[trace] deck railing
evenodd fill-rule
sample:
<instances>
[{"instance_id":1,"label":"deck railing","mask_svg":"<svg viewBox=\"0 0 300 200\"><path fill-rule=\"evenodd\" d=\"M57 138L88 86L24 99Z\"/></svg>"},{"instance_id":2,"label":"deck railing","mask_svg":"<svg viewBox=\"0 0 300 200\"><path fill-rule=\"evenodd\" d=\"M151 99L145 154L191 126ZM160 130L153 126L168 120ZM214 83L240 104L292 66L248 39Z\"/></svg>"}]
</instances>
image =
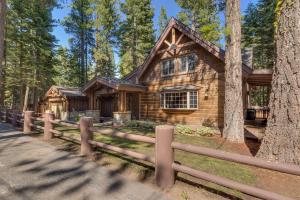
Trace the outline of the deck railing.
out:
<instances>
[{"instance_id":1,"label":"deck railing","mask_svg":"<svg viewBox=\"0 0 300 200\"><path fill-rule=\"evenodd\" d=\"M54 136L65 137L81 144L81 154L87 156L93 155L93 147L95 146L132 157L141 160L149 162L155 166L155 177L157 185L163 188L171 188L175 183L175 171L183 173L204 180L218 184L244 193L256 197L263 199L276 200L287 200L292 198L283 196L273 192L268 191L234 181L185 166L180 164L174 160L174 150L178 150L195 154L242 164L266 169L283 173L300 176L300 167L296 165L270 162L256 158L251 157L197 146L193 145L180 143L173 140L174 132L174 127L169 125L156 126L155 138L139 135L129 134L116 131L106 130L101 130L93 127L93 119L90 117L81 117L80 123L58 120L54 120L54 113L47 113L43 114L43 118L35 116L33 111L27 111L23 114L10 111L0 111L0 119L17 126L23 123L23 127L24 133L31 133L33 129L39 129L44 131L44 139L52 139ZM155 157L149 156L141 153L93 140L94 134L100 134L113 137L117 137L139 142L143 142L155 145ZM76 128L80 129L80 140L65 136L61 131L54 129L54 124ZM36 125L34 122L37 121L43 122L44 126Z\"/></svg>"}]
</instances>

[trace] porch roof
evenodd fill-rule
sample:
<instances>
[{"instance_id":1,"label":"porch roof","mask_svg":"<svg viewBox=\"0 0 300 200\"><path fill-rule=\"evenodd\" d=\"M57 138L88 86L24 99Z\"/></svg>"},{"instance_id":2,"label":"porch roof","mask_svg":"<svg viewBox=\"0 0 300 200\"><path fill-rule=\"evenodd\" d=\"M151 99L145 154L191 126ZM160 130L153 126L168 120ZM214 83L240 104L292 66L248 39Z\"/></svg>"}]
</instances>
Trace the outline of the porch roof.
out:
<instances>
[{"instance_id":1,"label":"porch roof","mask_svg":"<svg viewBox=\"0 0 300 200\"><path fill-rule=\"evenodd\" d=\"M271 69L255 69L257 70L253 70L251 74L249 75L247 79L247 83L251 85L262 86L267 85L271 85L272 79L273 70Z\"/></svg>"},{"instance_id":2,"label":"porch roof","mask_svg":"<svg viewBox=\"0 0 300 200\"><path fill-rule=\"evenodd\" d=\"M85 92L96 84L101 84L114 89L116 90L123 91L139 92L143 92L146 91L146 87L138 84L133 83L129 81L116 78L112 77L95 77L90 81L82 88L82 92Z\"/></svg>"}]
</instances>

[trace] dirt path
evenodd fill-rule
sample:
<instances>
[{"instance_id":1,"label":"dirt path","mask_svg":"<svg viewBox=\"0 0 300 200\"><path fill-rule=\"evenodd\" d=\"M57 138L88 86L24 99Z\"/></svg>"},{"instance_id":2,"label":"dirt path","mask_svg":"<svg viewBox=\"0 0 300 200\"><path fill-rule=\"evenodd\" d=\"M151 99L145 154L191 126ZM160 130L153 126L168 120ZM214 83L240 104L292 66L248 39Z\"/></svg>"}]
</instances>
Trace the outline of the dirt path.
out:
<instances>
[{"instance_id":1,"label":"dirt path","mask_svg":"<svg viewBox=\"0 0 300 200\"><path fill-rule=\"evenodd\" d=\"M4 200L8 200L53 199L91 200L95 199L116 200L167 200L168 198L161 193L141 183L122 178L119 174L110 171L98 165L93 162L89 162L78 156L69 153L65 151L61 151L49 144L32 137L26 136L22 133L13 129L7 124L0 123L0 199Z\"/></svg>"}]
</instances>

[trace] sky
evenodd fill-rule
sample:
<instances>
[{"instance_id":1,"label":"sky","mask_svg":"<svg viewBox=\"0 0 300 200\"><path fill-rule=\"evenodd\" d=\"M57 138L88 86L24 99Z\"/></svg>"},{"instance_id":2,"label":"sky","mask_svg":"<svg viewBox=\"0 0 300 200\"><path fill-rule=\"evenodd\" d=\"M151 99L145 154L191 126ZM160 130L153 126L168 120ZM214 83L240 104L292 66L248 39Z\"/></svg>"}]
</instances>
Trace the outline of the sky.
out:
<instances>
[{"instance_id":1,"label":"sky","mask_svg":"<svg viewBox=\"0 0 300 200\"><path fill-rule=\"evenodd\" d=\"M65 17L67 16L70 11L69 3L70 1L71 0L67 0L65 4L62 5L62 8L53 10L53 15L54 19L58 21L55 26L53 32L53 33L56 37L58 45L68 46L68 39L70 36L65 32L63 27L59 24L59 20L61 20ZM180 10L180 9L176 3L175 0L152 0L152 7L154 8L155 12L154 19L155 29L158 30L158 19L160 12L161 6L165 7L167 11L167 15L170 17L174 16L175 18L177 14ZM255 3L258 1L256 0L241 0L241 9L242 13L244 12L250 2ZM222 24L224 24L224 16L220 16ZM221 44L225 42L221 41Z\"/></svg>"}]
</instances>

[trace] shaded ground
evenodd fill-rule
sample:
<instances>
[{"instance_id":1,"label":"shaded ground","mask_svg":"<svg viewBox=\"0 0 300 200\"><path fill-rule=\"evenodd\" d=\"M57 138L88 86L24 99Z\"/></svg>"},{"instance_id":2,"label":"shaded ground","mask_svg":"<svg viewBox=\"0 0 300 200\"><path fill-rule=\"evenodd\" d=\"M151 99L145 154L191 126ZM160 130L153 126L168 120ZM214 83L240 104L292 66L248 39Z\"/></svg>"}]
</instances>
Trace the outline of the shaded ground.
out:
<instances>
[{"instance_id":1,"label":"shaded ground","mask_svg":"<svg viewBox=\"0 0 300 200\"><path fill-rule=\"evenodd\" d=\"M256 168L205 157L182 152L176 150L176 160L194 168L222 176L234 180L288 196L296 199L300 199L300 177L293 176ZM179 173L177 177L175 186L171 189L164 192L172 199L184 200L215 199L254 199L254 198L226 188ZM112 174L118 174L130 179L141 182L157 190L154 180L154 171L153 167L147 163L137 161L128 157L119 155L109 151L105 151L101 149L97 149L97 158L96 162L101 165L110 170ZM257 140L246 140L246 144L241 145L226 142L218 136L212 137L203 137L188 135L175 135L175 140L184 143L188 143L192 144L251 156L255 155L260 145ZM95 133L95 140L108 143L151 155L154 153L154 146L143 143L135 142L117 138L106 137ZM61 150L78 153L79 145L69 141L56 138L48 142ZM152 131L127 127L121 127L117 129L115 128L112 130L151 136L155 136ZM79 133L77 129L62 127L56 127L56 129L63 131L65 135L75 138L79 138ZM41 136L33 135L34 137L42 138Z\"/></svg>"},{"instance_id":2,"label":"shaded ground","mask_svg":"<svg viewBox=\"0 0 300 200\"><path fill-rule=\"evenodd\" d=\"M288 196L296 199L300 199L300 177L293 176L256 168L205 157L182 152L176 150L176 160L184 164L194 168L222 176L234 180ZM165 191L172 199L188 199L192 200L205 199L252 199L254 198L226 188L179 173L177 179L175 186L171 190ZM142 182L155 188L154 179L154 168L147 163L136 161L125 156L121 156L108 151L98 150L98 163L129 178ZM246 144L235 144L226 142L218 136L212 137L204 137L185 135L175 135L175 140L184 143L192 144L251 156L255 155L260 145L259 141L250 139L246 140ZM143 143L134 142L118 138L113 138L95 134L95 140L108 143L130 149L150 155L154 154L154 146ZM75 144L59 139L53 139L50 144L56 145L65 150L77 152L79 146ZM128 127L121 127L115 130L130 133L150 136L154 136L153 131L132 128ZM71 130L64 127L57 127L57 129L64 130L64 134L79 138L78 130Z\"/></svg>"},{"instance_id":3,"label":"shaded ground","mask_svg":"<svg viewBox=\"0 0 300 200\"><path fill-rule=\"evenodd\" d=\"M131 181L120 177L118 173L122 168L109 171L103 167L101 167L93 162L89 162L82 158L65 151L60 150L49 144L31 137L25 136L20 132L14 130L8 125L0 123L0 199L5 200L16 200L20 199L24 200L37 199L60 199L85 200L100 199L123 200L167 200L167 197L151 188L135 181Z\"/></svg>"}]
</instances>

